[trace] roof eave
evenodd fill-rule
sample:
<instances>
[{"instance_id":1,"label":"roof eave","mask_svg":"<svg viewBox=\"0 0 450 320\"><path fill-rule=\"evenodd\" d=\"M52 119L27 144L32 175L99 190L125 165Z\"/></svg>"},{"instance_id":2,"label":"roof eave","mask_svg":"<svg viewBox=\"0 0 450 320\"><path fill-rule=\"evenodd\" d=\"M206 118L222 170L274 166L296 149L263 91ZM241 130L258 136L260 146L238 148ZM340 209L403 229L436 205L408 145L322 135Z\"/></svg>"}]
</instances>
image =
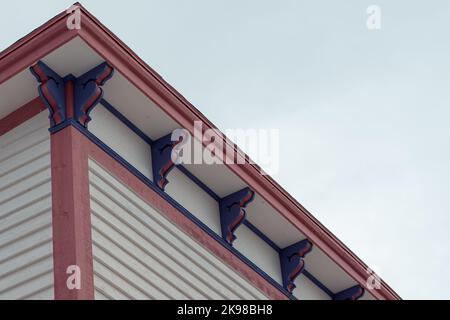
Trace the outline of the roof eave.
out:
<instances>
[{"instance_id":1,"label":"roof eave","mask_svg":"<svg viewBox=\"0 0 450 320\"><path fill-rule=\"evenodd\" d=\"M76 3L81 9L81 29L69 30L66 26L66 19L69 14L65 11L61 13L8 48L0 53L0 85L35 62L41 59L54 50L77 36L81 38L100 55L162 109L173 119L182 126L193 133L193 121L202 121L204 130L216 128L200 111L191 104L127 46L82 6ZM348 248L339 240L273 179L267 175L262 175L259 166L247 162L245 165L225 164L237 175L259 194L283 216L323 251L344 270L359 283L365 287L367 276L367 266ZM401 299L395 291L382 281L380 289L367 289L376 299ZM229 141L224 138L223 145L228 145ZM239 148L238 153L244 154Z\"/></svg>"}]
</instances>

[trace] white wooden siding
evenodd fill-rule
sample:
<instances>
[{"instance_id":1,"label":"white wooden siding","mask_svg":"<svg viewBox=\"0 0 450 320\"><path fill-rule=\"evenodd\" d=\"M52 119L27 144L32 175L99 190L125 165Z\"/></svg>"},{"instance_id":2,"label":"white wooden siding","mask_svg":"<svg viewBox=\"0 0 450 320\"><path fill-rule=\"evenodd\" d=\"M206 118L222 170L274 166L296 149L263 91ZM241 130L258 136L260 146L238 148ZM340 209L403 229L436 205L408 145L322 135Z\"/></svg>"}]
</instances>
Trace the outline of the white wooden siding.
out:
<instances>
[{"instance_id":1,"label":"white wooden siding","mask_svg":"<svg viewBox=\"0 0 450 320\"><path fill-rule=\"evenodd\" d=\"M169 221L146 202L94 162L90 160L90 185L91 199L95 297L99 299L261 299L266 298L260 291Z\"/></svg>"},{"instance_id":2,"label":"white wooden siding","mask_svg":"<svg viewBox=\"0 0 450 320\"><path fill-rule=\"evenodd\" d=\"M21 125L0 137L0 299L53 299L53 280L51 190L50 150L48 113L44 111Z\"/></svg>"}]
</instances>

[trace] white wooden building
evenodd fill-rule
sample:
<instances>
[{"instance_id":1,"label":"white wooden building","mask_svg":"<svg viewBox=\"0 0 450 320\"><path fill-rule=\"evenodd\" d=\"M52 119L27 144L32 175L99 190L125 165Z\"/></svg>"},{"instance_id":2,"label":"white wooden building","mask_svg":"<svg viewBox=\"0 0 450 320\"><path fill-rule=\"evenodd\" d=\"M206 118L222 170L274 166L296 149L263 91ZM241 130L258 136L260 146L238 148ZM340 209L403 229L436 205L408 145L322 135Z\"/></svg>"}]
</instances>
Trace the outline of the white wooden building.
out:
<instances>
[{"instance_id":1,"label":"white wooden building","mask_svg":"<svg viewBox=\"0 0 450 320\"><path fill-rule=\"evenodd\" d=\"M247 161L243 164L173 164L169 154L175 144L169 136L176 129L183 128L192 133L194 121L201 121L205 131L215 126L102 24L81 6L60 14L0 53L0 299L399 299L398 295L381 279L374 285L366 265L269 176L262 174L257 166ZM81 28L68 29L67 21L80 13Z\"/></svg>"}]
</instances>

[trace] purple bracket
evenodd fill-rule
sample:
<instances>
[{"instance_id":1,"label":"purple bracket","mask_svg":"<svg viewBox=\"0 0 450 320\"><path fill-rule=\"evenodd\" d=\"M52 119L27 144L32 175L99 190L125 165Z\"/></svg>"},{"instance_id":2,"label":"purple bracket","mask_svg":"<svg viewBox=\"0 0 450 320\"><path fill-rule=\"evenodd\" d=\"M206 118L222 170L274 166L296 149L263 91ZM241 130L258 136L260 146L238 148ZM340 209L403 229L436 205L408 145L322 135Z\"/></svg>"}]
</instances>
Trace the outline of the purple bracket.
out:
<instances>
[{"instance_id":1,"label":"purple bracket","mask_svg":"<svg viewBox=\"0 0 450 320\"><path fill-rule=\"evenodd\" d=\"M305 264L304 259L305 255L311 251L313 246L309 240L305 239L301 241L289 246L285 248L280 251L280 257L282 276L283 286L291 295L296 286L294 283L295 279L300 275L304 268Z\"/></svg>"},{"instance_id":2,"label":"purple bracket","mask_svg":"<svg viewBox=\"0 0 450 320\"><path fill-rule=\"evenodd\" d=\"M85 128L90 120L89 114L95 106L101 99L103 95L103 91L101 87L112 77L114 70L109 64L105 62L96 67L77 78L71 75L65 77L61 77L43 62L39 61L29 69L40 84L38 88L39 94L42 99L49 110L49 116L51 123L51 128L63 122L72 116L78 122ZM69 95L66 91L66 86L69 82L73 82L73 94ZM67 101L67 99L73 97L73 101ZM73 110L66 109L73 105Z\"/></svg>"},{"instance_id":3,"label":"purple bracket","mask_svg":"<svg viewBox=\"0 0 450 320\"><path fill-rule=\"evenodd\" d=\"M103 97L103 90L101 87L113 76L114 70L110 65L105 62L87 72L75 80L75 117L78 122L85 127L87 127L87 123L92 119L88 115L92 110Z\"/></svg>"},{"instance_id":4,"label":"purple bracket","mask_svg":"<svg viewBox=\"0 0 450 320\"><path fill-rule=\"evenodd\" d=\"M152 147L152 163L153 179L156 185L162 190L164 190L166 185L170 182L165 178L175 165L172 159L172 151L175 146L183 141L182 135L177 141L172 141L171 136L173 134L168 134L153 142Z\"/></svg>"},{"instance_id":5,"label":"purple bracket","mask_svg":"<svg viewBox=\"0 0 450 320\"><path fill-rule=\"evenodd\" d=\"M38 91L41 98L49 111L49 117L52 127L61 123L66 120L65 84L63 79L56 73L41 61L30 67L30 71L40 84L38 87Z\"/></svg>"},{"instance_id":6,"label":"purple bracket","mask_svg":"<svg viewBox=\"0 0 450 320\"><path fill-rule=\"evenodd\" d=\"M244 222L246 215L245 208L254 198L255 193L248 187L222 198L219 202L220 215L222 236L225 241L231 245L236 238L234 234L235 230Z\"/></svg>"},{"instance_id":7,"label":"purple bracket","mask_svg":"<svg viewBox=\"0 0 450 320\"><path fill-rule=\"evenodd\" d=\"M365 291L363 287L359 285L357 285L350 288L344 290L334 295L333 300L356 300L363 296L363 295Z\"/></svg>"}]
</instances>

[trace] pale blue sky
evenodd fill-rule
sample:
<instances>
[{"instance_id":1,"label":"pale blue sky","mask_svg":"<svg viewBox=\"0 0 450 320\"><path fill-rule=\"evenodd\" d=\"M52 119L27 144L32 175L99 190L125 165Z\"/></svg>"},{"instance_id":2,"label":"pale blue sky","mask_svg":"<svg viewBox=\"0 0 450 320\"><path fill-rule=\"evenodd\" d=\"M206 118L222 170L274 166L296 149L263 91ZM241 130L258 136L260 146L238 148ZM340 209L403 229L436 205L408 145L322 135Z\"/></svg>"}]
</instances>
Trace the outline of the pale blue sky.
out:
<instances>
[{"instance_id":1,"label":"pale blue sky","mask_svg":"<svg viewBox=\"0 0 450 320\"><path fill-rule=\"evenodd\" d=\"M404 298L450 298L450 214L450 152L448 147L450 135L449 119L450 115L450 1L367 1L363 0L267 1L208 0L174 1L96 1L81 1L86 7L220 128L281 128L281 172L275 178L326 226L387 281ZM75 2L42 0L38 1L11 1L1 4L0 51ZM373 3L382 8L382 30L369 32L366 27L366 8Z\"/></svg>"}]
</instances>

